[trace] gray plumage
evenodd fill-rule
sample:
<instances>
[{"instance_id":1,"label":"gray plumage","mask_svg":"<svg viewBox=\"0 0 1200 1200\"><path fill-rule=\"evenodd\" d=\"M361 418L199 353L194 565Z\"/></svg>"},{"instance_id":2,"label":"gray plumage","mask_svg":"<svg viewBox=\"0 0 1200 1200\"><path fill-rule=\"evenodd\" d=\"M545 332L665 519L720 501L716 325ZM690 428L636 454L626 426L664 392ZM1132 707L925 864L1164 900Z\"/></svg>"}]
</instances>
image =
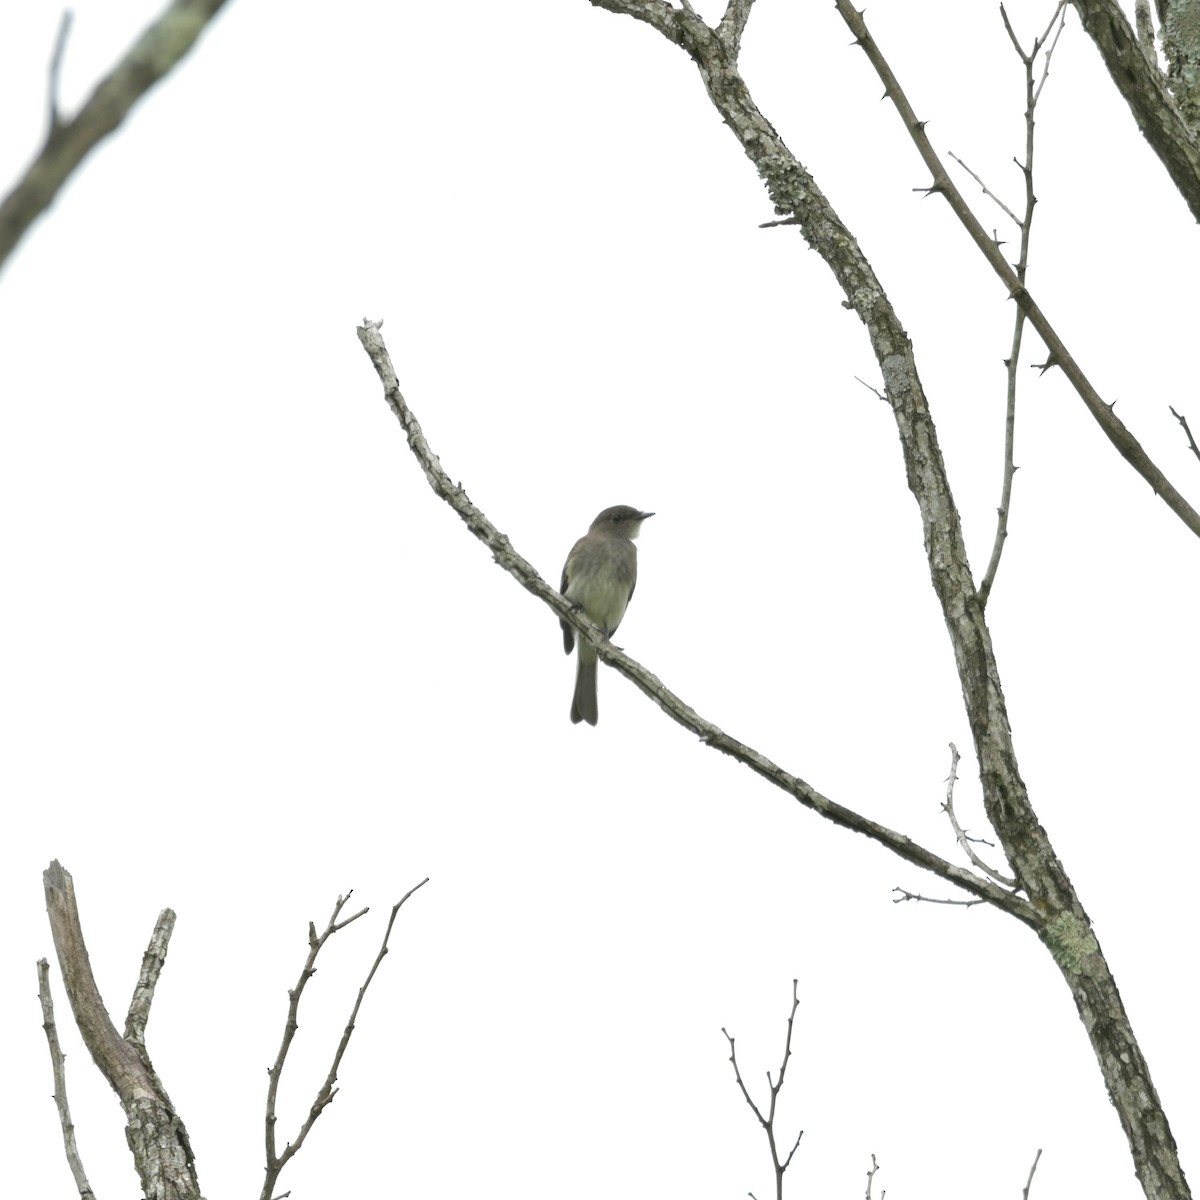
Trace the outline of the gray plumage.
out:
<instances>
[{"instance_id":1,"label":"gray plumage","mask_svg":"<svg viewBox=\"0 0 1200 1200\"><path fill-rule=\"evenodd\" d=\"M593 521L588 533L575 543L564 566L560 590L610 637L617 630L636 585L637 552L632 540L639 534L642 521L653 515L625 505L606 508ZM597 656L594 648L580 636L575 687L570 715L573 723L584 721L594 726L598 717L596 687ZM576 646L575 629L563 620L564 649L569 655Z\"/></svg>"}]
</instances>

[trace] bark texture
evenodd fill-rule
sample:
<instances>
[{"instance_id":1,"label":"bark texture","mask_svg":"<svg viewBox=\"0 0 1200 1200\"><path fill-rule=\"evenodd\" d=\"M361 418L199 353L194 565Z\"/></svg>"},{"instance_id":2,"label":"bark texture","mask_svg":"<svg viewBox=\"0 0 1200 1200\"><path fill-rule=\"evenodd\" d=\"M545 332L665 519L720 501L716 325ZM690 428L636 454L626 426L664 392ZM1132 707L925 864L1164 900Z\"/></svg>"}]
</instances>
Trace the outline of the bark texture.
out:
<instances>
[{"instance_id":1,"label":"bark texture","mask_svg":"<svg viewBox=\"0 0 1200 1200\"><path fill-rule=\"evenodd\" d=\"M1163 50L1168 63L1168 83L1184 121L1195 136L1200 129L1200 0L1171 0L1165 11L1161 33Z\"/></svg>"},{"instance_id":2,"label":"bark texture","mask_svg":"<svg viewBox=\"0 0 1200 1200\"><path fill-rule=\"evenodd\" d=\"M1116 0L1071 0L1084 28L1096 46L1118 91L1125 100L1140 130L1158 157L1195 218L1200 222L1200 145L1194 127L1190 129L1168 88L1166 78L1143 51L1129 22Z\"/></svg>"},{"instance_id":3,"label":"bark texture","mask_svg":"<svg viewBox=\"0 0 1200 1200\"><path fill-rule=\"evenodd\" d=\"M81 1035L96 1064L112 1086L127 1116L126 1136L146 1200L202 1200L187 1132L158 1078L140 1041L118 1032L108 1014L95 981L81 927L72 878L56 860L44 873L44 887L51 928L63 981ZM167 927L166 941L175 914L165 911L156 932ZM149 1008L144 993L134 996L138 1011ZM136 1035L140 1039L142 1021Z\"/></svg>"}]
</instances>

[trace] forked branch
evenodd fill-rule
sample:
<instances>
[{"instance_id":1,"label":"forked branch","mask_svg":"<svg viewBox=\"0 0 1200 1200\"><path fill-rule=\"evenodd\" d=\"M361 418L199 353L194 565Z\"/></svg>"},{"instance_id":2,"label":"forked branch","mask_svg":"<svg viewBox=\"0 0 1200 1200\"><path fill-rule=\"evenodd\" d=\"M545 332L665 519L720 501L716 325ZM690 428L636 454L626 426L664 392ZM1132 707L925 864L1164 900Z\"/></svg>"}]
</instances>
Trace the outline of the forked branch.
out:
<instances>
[{"instance_id":1,"label":"forked branch","mask_svg":"<svg viewBox=\"0 0 1200 1200\"><path fill-rule=\"evenodd\" d=\"M127 1138L146 1200L202 1200L187 1132L154 1070L141 1038L153 996L153 980L144 972L130 1010L137 1037L119 1034L111 1021L92 972L70 874L55 860L44 873L44 887L52 934L65 987L79 1030L96 1064L115 1091L127 1117ZM165 957L174 915L164 909L147 953L151 958Z\"/></svg>"},{"instance_id":2,"label":"forked branch","mask_svg":"<svg viewBox=\"0 0 1200 1200\"><path fill-rule=\"evenodd\" d=\"M336 1083L340 1066L356 1024L358 1014L366 993L388 949L388 944L397 914L406 901L428 881L427 877L408 891L392 908L380 948L363 984L359 989L347 1023L333 1057L331 1066L294 1140L288 1143L282 1153L276 1153L276 1104L282 1072L298 1026L298 1012L301 998L308 981L316 971L316 960L325 943L335 934L366 914L370 909L364 908L343 919L341 913L351 895L339 896L325 928L319 937L313 924L309 924L309 952L295 987L289 991L289 1003L282 1042L275 1061L270 1069L265 1122L266 1168L261 1200L272 1200L276 1183L283 1168L300 1149L317 1119L337 1094Z\"/></svg>"},{"instance_id":3,"label":"forked branch","mask_svg":"<svg viewBox=\"0 0 1200 1200\"><path fill-rule=\"evenodd\" d=\"M786 1157L781 1160L776 1138L775 1121L778 1098L784 1083L787 1066L791 1056L791 1044L795 1015L798 1008L798 981L793 979L793 1004L788 1018L784 1050L777 1077L772 1081L771 1072L767 1072L769 1099L765 1114L752 1098L744 1082L737 1059L734 1037L723 1027L722 1032L728 1041L736 1081L745 1101L764 1130L767 1136L776 1183L776 1200L783 1200L783 1178L799 1145L803 1134L801 1130Z\"/></svg>"},{"instance_id":4,"label":"forked branch","mask_svg":"<svg viewBox=\"0 0 1200 1200\"><path fill-rule=\"evenodd\" d=\"M1014 268L1019 284L1024 288L1028 269L1030 239L1036 202L1034 182L1035 115L1037 105L1048 76L1053 53L1063 29L1065 0L1061 0L1043 35L1035 40L1031 50L1026 53L1015 33L1002 4L1000 12L1009 38L1024 67L1026 140L1024 162L1018 164L1023 175L1025 200L1022 219L1017 220L1006 206L1000 206L1017 223L1019 231L1019 253ZM1019 367L1026 313L1018 304L1014 311L1013 333L1009 354L1005 362L1007 382L1002 494L997 512L997 526L991 556L979 588L980 603L986 605L994 584L1007 536L1015 471L1014 455L1016 406ZM1040 79L1035 76L1036 60L1044 46L1045 52Z\"/></svg>"}]
</instances>

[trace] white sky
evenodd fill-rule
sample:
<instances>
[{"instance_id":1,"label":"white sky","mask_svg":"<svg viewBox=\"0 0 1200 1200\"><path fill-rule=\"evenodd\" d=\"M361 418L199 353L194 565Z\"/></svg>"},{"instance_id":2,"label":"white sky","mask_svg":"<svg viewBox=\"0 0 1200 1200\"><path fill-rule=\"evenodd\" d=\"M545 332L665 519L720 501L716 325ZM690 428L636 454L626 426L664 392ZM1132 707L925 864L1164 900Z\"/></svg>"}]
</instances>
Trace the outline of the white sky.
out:
<instances>
[{"instance_id":1,"label":"white sky","mask_svg":"<svg viewBox=\"0 0 1200 1200\"><path fill-rule=\"evenodd\" d=\"M1016 1198L1039 1146L1035 1198L1139 1196L1128 1152L1066 987L1030 931L989 910L892 904L893 886L947 896L948 888L817 818L682 732L621 678L602 671L597 729L568 723L572 671L552 616L500 571L423 481L354 334L362 317L380 317L404 390L448 471L549 579L597 510L621 502L658 511L642 533L639 589L618 640L699 711L834 797L954 858L941 804L952 739L963 752L960 811L982 828L969 735L889 411L854 379L879 380L863 330L795 229L758 230L772 208L685 56L649 29L576 0L319 6L236 0L187 62L84 167L0 278L3 840L6 1194L69 1196L36 997L35 959L52 955L40 874L53 856L74 873L94 967L119 1024L158 910L180 916L147 1034L151 1055L190 1131L207 1197L258 1196L265 1082L312 921L349 887L373 914L335 939L310 989L280 1121L282 1142L309 1105L394 901L427 873L433 878L404 911L340 1075L343 1089L279 1185L294 1196L769 1197L766 1143L735 1087L720 1026L733 1031L752 1087L777 1068L793 976L802 996L779 1130L807 1130L788 1177L791 1196L861 1196L872 1152L889 1198ZM1107 953L1194 1177L1200 1057L1192 979L1200 546L1108 446L1060 375L1023 371L1012 531L989 613L1024 777ZM942 202L913 193L928 177L831 5L759 0L742 64L755 97L863 244L913 338L979 574L986 562L999 492L1010 305ZM1033 289L1093 380L1195 505L1200 474L1166 405L1200 416L1195 390L1196 228L1071 17L1040 112ZM1017 204L1023 78L993 6L927 2L871 8L867 18L933 135ZM15 179L38 142L57 5L30 0L0 16L0 180ZM117 1103L92 1065L55 990L81 1149L101 1200L136 1194ZM159 6L79 0L62 86L73 106ZM1012 19L1029 41L1053 6L1013 0Z\"/></svg>"}]
</instances>

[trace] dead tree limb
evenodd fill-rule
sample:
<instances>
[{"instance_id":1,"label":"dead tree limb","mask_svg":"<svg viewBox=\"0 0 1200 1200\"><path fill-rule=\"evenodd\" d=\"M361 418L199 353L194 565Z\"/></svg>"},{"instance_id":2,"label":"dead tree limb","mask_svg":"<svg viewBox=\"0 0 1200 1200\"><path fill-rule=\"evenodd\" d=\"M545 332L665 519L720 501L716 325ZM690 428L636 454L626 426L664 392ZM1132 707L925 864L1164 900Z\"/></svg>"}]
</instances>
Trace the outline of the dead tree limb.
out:
<instances>
[{"instance_id":1,"label":"dead tree limb","mask_svg":"<svg viewBox=\"0 0 1200 1200\"><path fill-rule=\"evenodd\" d=\"M126 1136L146 1200L202 1200L187 1131L150 1062L143 1043L118 1033L109 1016L92 972L70 874L55 859L44 873L44 887L51 929L64 986L83 1040L98 1067L115 1091L127 1118ZM165 955L174 914L165 909L155 929L158 946L152 940L152 953ZM134 1001L142 1018L147 1015L153 996L153 985L140 986Z\"/></svg>"}]
</instances>

